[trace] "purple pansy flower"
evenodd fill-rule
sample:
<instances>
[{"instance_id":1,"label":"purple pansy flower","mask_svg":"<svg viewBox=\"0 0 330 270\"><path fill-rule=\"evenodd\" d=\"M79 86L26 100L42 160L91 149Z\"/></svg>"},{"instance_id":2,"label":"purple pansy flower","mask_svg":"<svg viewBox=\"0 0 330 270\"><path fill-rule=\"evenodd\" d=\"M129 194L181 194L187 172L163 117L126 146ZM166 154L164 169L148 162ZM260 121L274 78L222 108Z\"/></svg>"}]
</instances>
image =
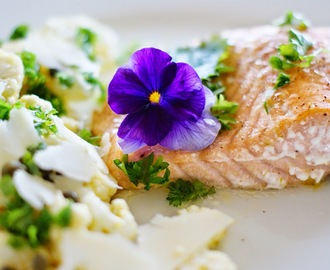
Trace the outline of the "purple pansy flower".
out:
<instances>
[{"instance_id":1,"label":"purple pansy flower","mask_svg":"<svg viewBox=\"0 0 330 270\"><path fill-rule=\"evenodd\" d=\"M203 149L212 143L220 130L220 124L216 118L211 115L210 108L215 102L214 96L210 90L204 86L194 69L189 64L171 62L172 58L166 53L156 48L145 48L134 52L127 66L118 69L109 85L108 92L108 104L115 113L127 115L118 129L119 144L124 153L131 153L146 145L153 146L157 144L173 150L184 150L191 151Z\"/></svg>"}]
</instances>

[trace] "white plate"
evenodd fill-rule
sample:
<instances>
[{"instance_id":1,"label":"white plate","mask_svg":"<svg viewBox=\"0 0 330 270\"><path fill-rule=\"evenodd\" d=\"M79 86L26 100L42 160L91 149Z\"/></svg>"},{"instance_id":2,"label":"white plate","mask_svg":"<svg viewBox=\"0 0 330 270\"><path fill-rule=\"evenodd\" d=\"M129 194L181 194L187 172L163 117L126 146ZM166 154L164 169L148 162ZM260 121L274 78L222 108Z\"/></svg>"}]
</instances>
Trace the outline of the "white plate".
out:
<instances>
[{"instance_id":1,"label":"white plate","mask_svg":"<svg viewBox=\"0 0 330 270\"><path fill-rule=\"evenodd\" d=\"M18 23L28 23L33 26L40 25L49 16L62 15L87 14L109 24L119 33L121 47L128 47L132 42L164 48L187 44L197 39L206 38L224 28L243 27L268 23L288 10L300 11L310 18L314 25L329 25L330 2L324 0L304 1L276 1L254 0L247 1L239 0L226 1L222 0L166 0L162 1L132 0L111 1L103 0L76 0L36 1L14 0L12 1L2 1L0 8L0 39L5 37ZM220 191L213 197L199 202L197 204L220 209L234 218L235 222L229 231L221 247L235 260L240 270L326 270L330 268L330 182L315 188L304 187L279 191L251 192L230 190ZM173 214L176 210L168 206L165 199L166 195L163 189L135 194L129 193L128 201L140 224L146 222L156 213Z\"/></svg>"}]
</instances>

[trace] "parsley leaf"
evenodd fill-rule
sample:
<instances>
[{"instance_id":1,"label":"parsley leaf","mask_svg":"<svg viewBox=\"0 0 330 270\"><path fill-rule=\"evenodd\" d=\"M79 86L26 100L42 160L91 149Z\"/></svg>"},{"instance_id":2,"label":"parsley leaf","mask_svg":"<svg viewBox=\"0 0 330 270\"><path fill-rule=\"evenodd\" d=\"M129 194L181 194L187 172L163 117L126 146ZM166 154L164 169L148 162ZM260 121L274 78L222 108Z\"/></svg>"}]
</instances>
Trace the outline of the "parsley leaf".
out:
<instances>
[{"instance_id":1,"label":"parsley leaf","mask_svg":"<svg viewBox=\"0 0 330 270\"><path fill-rule=\"evenodd\" d=\"M57 110L53 109L47 112L43 111L40 106L36 107L29 107L29 109L34 115L34 125L36 129L41 136L47 137L52 134L57 134L57 128L52 117L53 115L57 114Z\"/></svg>"},{"instance_id":2,"label":"parsley leaf","mask_svg":"<svg viewBox=\"0 0 330 270\"><path fill-rule=\"evenodd\" d=\"M278 74L277 80L274 86L274 89L277 89L284 86L285 85L290 83L290 76L282 72Z\"/></svg>"},{"instance_id":3,"label":"parsley leaf","mask_svg":"<svg viewBox=\"0 0 330 270\"><path fill-rule=\"evenodd\" d=\"M224 96L225 95L219 94L221 95L216 96L216 100L215 104L211 109L211 113L216 117L217 117L221 124L223 128L227 129L231 129L230 123L231 124L235 124L237 123L236 119L231 116L235 114L238 108L238 104L234 102L227 101Z\"/></svg>"},{"instance_id":4,"label":"parsley leaf","mask_svg":"<svg viewBox=\"0 0 330 270\"><path fill-rule=\"evenodd\" d=\"M190 182L192 181L186 181L182 179L178 179L177 181L169 183L167 187L169 191L167 198L166 198L169 202L169 204L175 207L178 207L187 202L191 202L201 198L205 198L207 196L215 193L216 192L214 187L209 187L211 188L206 187L203 183L197 180Z\"/></svg>"},{"instance_id":5,"label":"parsley leaf","mask_svg":"<svg viewBox=\"0 0 330 270\"><path fill-rule=\"evenodd\" d=\"M288 37L289 43L281 44L278 48L278 53L275 57L274 55L269 58L269 63L271 67L281 72L278 75L275 83L273 89L276 90L290 83L290 75L285 72L295 67L302 68L306 68L310 66L312 61L315 57L318 52L314 52L313 54L307 54L308 50L313 47L312 43L308 38L308 37L298 30L305 30L308 26L301 21L296 18L293 13L289 12L286 16L284 22L280 23L279 26L287 26L285 25L295 26L300 25L294 29L288 29ZM267 114L269 113L268 104L268 99L264 103L264 107Z\"/></svg>"},{"instance_id":6,"label":"parsley leaf","mask_svg":"<svg viewBox=\"0 0 330 270\"><path fill-rule=\"evenodd\" d=\"M136 186L140 183L144 185L144 190L149 190L152 184L163 184L168 182L169 178L170 172L168 168L169 164L163 161L163 157L159 156L155 161L154 158L154 154L153 153L135 162L129 162L127 154L123 155L122 160L118 159L114 160L114 164L128 176L130 181ZM162 176L158 175L163 171L165 171Z\"/></svg>"},{"instance_id":7,"label":"parsley leaf","mask_svg":"<svg viewBox=\"0 0 330 270\"><path fill-rule=\"evenodd\" d=\"M296 45L297 50L300 55L304 55L307 53L308 49L312 47L312 42L304 35L298 31L294 30L295 29L291 29L288 31L289 39L290 43Z\"/></svg>"},{"instance_id":8,"label":"parsley leaf","mask_svg":"<svg viewBox=\"0 0 330 270\"><path fill-rule=\"evenodd\" d=\"M56 225L62 227L69 226L71 218L71 210L70 205L63 208L58 214L53 215L46 207L39 211L34 209L21 198L17 192L12 180L11 176L5 175L0 180L0 191L5 197L3 203L0 208L0 229L6 230L10 235L8 243L14 248L18 249L27 245L32 248L36 248L46 243L49 239L49 235L51 226Z\"/></svg>"},{"instance_id":9,"label":"parsley leaf","mask_svg":"<svg viewBox=\"0 0 330 270\"><path fill-rule=\"evenodd\" d=\"M29 27L26 25L20 25L16 27L11 34L9 38L11 40L13 40L24 39L27 35L29 31Z\"/></svg>"},{"instance_id":10,"label":"parsley leaf","mask_svg":"<svg viewBox=\"0 0 330 270\"><path fill-rule=\"evenodd\" d=\"M281 27L287 26L291 26L296 28L298 30L302 31L307 29L309 24L306 19L305 19L300 15L291 11L288 11L285 15L285 16L277 20L275 23L276 24Z\"/></svg>"},{"instance_id":11,"label":"parsley leaf","mask_svg":"<svg viewBox=\"0 0 330 270\"><path fill-rule=\"evenodd\" d=\"M87 28L79 28L76 35L76 42L79 47L83 50L90 60L95 61L96 56L95 45L97 40L97 36L96 33L91 30Z\"/></svg>"},{"instance_id":12,"label":"parsley leaf","mask_svg":"<svg viewBox=\"0 0 330 270\"><path fill-rule=\"evenodd\" d=\"M78 132L78 136L80 137L89 143L96 146L100 146L100 140L101 140L100 136L93 136L93 135L90 130L86 129L82 129Z\"/></svg>"}]
</instances>

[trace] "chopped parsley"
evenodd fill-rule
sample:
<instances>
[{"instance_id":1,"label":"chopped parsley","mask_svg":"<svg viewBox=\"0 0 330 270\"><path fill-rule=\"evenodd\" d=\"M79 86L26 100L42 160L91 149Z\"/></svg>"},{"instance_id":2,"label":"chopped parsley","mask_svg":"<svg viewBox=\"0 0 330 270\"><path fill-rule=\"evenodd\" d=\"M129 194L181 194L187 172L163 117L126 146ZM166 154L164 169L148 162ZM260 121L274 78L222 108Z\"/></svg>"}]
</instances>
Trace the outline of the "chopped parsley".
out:
<instances>
[{"instance_id":1,"label":"chopped parsley","mask_svg":"<svg viewBox=\"0 0 330 270\"><path fill-rule=\"evenodd\" d=\"M306 68L310 66L312 61L317 53L311 54L307 54L308 52L313 46L312 42L309 39L302 31L307 30L307 25L302 20L298 19L293 13L289 12L286 16L285 20L278 26L296 26L295 29L291 27L288 31L288 43L282 44L278 47L278 51L277 55L274 55L269 58L269 63L272 68L279 71L276 81L273 88L275 90L284 86L290 83L290 75L286 72L293 68ZM264 101L264 107L267 114L269 112L268 105L268 100Z\"/></svg>"},{"instance_id":2,"label":"chopped parsley","mask_svg":"<svg viewBox=\"0 0 330 270\"><path fill-rule=\"evenodd\" d=\"M144 190L149 190L152 184L159 184L161 185L167 183L169 179L170 173L168 168L169 164L163 161L163 157L159 156L155 161L154 159L154 155L153 153L135 162L128 161L128 154L123 155L122 160L118 159L114 160L115 165L128 176L130 181L137 187L140 183L144 185ZM163 170L164 172L161 176L160 174Z\"/></svg>"},{"instance_id":3,"label":"chopped parsley","mask_svg":"<svg viewBox=\"0 0 330 270\"><path fill-rule=\"evenodd\" d=\"M24 24L22 25L20 25L15 28L11 34L9 38L11 40L15 40L27 38L26 37L29 31L29 26Z\"/></svg>"},{"instance_id":4,"label":"chopped parsley","mask_svg":"<svg viewBox=\"0 0 330 270\"><path fill-rule=\"evenodd\" d=\"M145 190L149 190L153 184L163 185L167 186L168 191L167 201L168 199L170 205L176 207L180 206L184 203L191 202L215 193L215 187L208 187L198 180L192 181L186 181L182 179L178 179L177 181L168 183L169 181L170 172L168 168L169 164L163 161L163 157L161 155L154 161L154 155L152 152L151 154L136 162L129 162L127 154L123 156L122 160L118 159L114 160L115 165L127 175L132 183L136 186L143 184ZM163 171L162 177L159 175Z\"/></svg>"},{"instance_id":5,"label":"chopped parsley","mask_svg":"<svg viewBox=\"0 0 330 270\"><path fill-rule=\"evenodd\" d=\"M200 77L204 85L212 91L216 98L217 102L211 109L212 114L218 118L223 128L230 129L232 124L237 123L233 116L236 112L238 107L237 103L227 101L224 94L225 88L219 78L224 73L232 72L233 68L223 63L230 55L230 48L226 41L218 36L214 36L209 42L203 42L197 47L178 48L172 55L175 61L189 63L195 70Z\"/></svg>"},{"instance_id":6,"label":"chopped parsley","mask_svg":"<svg viewBox=\"0 0 330 270\"><path fill-rule=\"evenodd\" d=\"M298 30L303 31L307 29L308 27L308 23L306 19L305 19L300 15L291 11L288 11L284 16L275 22L278 26L283 27L288 26L296 28Z\"/></svg>"},{"instance_id":7,"label":"chopped parsley","mask_svg":"<svg viewBox=\"0 0 330 270\"><path fill-rule=\"evenodd\" d=\"M84 78L85 81L89 84L94 87L98 87L100 89L101 93L101 94L98 101L101 103L103 103L106 99L106 89L105 87L100 80L96 78L94 74L90 72L83 72L82 74Z\"/></svg>"},{"instance_id":8,"label":"chopped parsley","mask_svg":"<svg viewBox=\"0 0 330 270\"><path fill-rule=\"evenodd\" d=\"M74 85L75 81L73 77L65 73L66 72L59 72L61 71L55 73L57 74L55 75L61 85L66 88L70 88Z\"/></svg>"},{"instance_id":9,"label":"chopped parsley","mask_svg":"<svg viewBox=\"0 0 330 270\"><path fill-rule=\"evenodd\" d=\"M95 61L96 57L95 45L97 40L97 36L96 33L91 30L87 28L79 28L77 31L76 37L76 41L77 45L81 48L88 57L90 60Z\"/></svg>"},{"instance_id":10,"label":"chopped parsley","mask_svg":"<svg viewBox=\"0 0 330 270\"><path fill-rule=\"evenodd\" d=\"M201 182L197 180L193 181L186 181L182 179L178 179L177 181L169 183L167 187L169 191L167 198L166 198L169 202L169 204L175 207L179 207L180 206L184 203L191 202L201 198L204 198L215 193L216 192L214 187L208 187L204 184Z\"/></svg>"},{"instance_id":11,"label":"chopped parsley","mask_svg":"<svg viewBox=\"0 0 330 270\"><path fill-rule=\"evenodd\" d=\"M65 113L64 104L61 98L56 95L50 91L46 85L46 76L43 75L40 70L40 66L37 62L36 56L32 53L27 51L23 51L20 55L23 63L25 76L24 80L23 89L23 93L36 95L43 99L47 100L51 103L54 108L58 113L58 115L62 115Z\"/></svg>"},{"instance_id":12,"label":"chopped parsley","mask_svg":"<svg viewBox=\"0 0 330 270\"><path fill-rule=\"evenodd\" d=\"M80 137L89 143L96 146L100 146L100 140L101 140L100 136L93 136L92 132L90 130L86 129L82 129L77 133L79 137Z\"/></svg>"},{"instance_id":13,"label":"chopped parsley","mask_svg":"<svg viewBox=\"0 0 330 270\"><path fill-rule=\"evenodd\" d=\"M238 104L234 102L231 102L225 99L224 95L220 94L216 96L216 100L215 104L211 109L211 113L216 117L217 117L221 124L223 128L227 129L231 129L231 124L236 124L237 122L235 118L233 116L236 112L238 108Z\"/></svg>"},{"instance_id":14,"label":"chopped parsley","mask_svg":"<svg viewBox=\"0 0 330 270\"><path fill-rule=\"evenodd\" d=\"M13 104L11 104L1 99L0 100L0 119L3 120L9 120L10 113L11 109L16 108L24 107L23 106L23 104L19 102L17 102Z\"/></svg>"},{"instance_id":15,"label":"chopped parsley","mask_svg":"<svg viewBox=\"0 0 330 270\"><path fill-rule=\"evenodd\" d=\"M53 225L61 227L65 227L69 226L71 219L71 209L70 205L66 206L58 213L54 215L45 207L40 211L33 208L19 196L12 181L12 176L6 175L0 179L0 190L5 198L0 208L0 228L7 231L10 235L8 242L9 245L17 249L27 246L32 248L36 248L48 242L50 234L50 230Z\"/></svg>"},{"instance_id":16,"label":"chopped parsley","mask_svg":"<svg viewBox=\"0 0 330 270\"><path fill-rule=\"evenodd\" d=\"M43 176L44 172L40 170L40 169L35 163L33 159L34 155L37 151L45 149L47 147L46 144L42 143L28 147L26 151L20 160L21 164L24 165L25 170L29 173L33 175Z\"/></svg>"},{"instance_id":17,"label":"chopped parsley","mask_svg":"<svg viewBox=\"0 0 330 270\"><path fill-rule=\"evenodd\" d=\"M284 86L285 85L290 83L290 76L285 73L281 72L277 77L277 80L274 86L274 89L277 89Z\"/></svg>"},{"instance_id":18,"label":"chopped parsley","mask_svg":"<svg viewBox=\"0 0 330 270\"><path fill-rule=\"evenodd\" d=\"M9 120L10 110L11 112L12 106L12 105L1 99L0 100L0 119L3 120Z\"/></svg>"},{"instance_id":19,"label":"chopped parsley","mask_svg":"<svg viewBox=\"0 0 330 270\"><path fill-rule=\"evenodd\" d=\"M52 117L53 115L57 114L57 110L53 109L47 112L43 111L40 106L36 107L35 106L33 107L29 107L29 109L34 115L34 125L36 129L41 136L47 137L52 134L57 134L57 128Z\"/></svg>"}]
</instances>

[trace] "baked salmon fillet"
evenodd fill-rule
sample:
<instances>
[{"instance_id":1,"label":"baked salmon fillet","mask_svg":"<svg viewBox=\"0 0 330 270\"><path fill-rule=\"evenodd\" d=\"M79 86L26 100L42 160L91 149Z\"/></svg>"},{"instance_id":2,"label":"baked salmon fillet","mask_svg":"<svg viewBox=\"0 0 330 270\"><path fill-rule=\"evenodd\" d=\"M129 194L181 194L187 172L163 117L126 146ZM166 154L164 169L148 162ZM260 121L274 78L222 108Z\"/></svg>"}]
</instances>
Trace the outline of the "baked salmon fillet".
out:
<instances>
[{"instance_id":1,"label":"baked salmon fillet","mask_svg":"<svg viewBox=\"0 0 330 270\"><path fill-rule=\"evenodd\" d=\"M159 146L145 147L131 154L129 159L137 160L151 153L164 156L164 160L170 164L171 180L182 178L186 180L197 179L209 185L220 187L252 189L265 189L270 188L279 189L300 184L313 184L318 183L330 172L330 54L326 51L330 46L330 28L311 28L305 31L314 43L310 53L319 51L309 67L303 68L292 68L286 72L291 77L291 82L275 91L274 86L279 72L272 68L269 63L269 58L277 53L277 49L280 45L288 42L288 34L287 29L273 26L263 26L254 28L226 31L221 34L227 40L232 50L227 64L234 67L234 71L221 78L226 88L226 98L239 104L239 108L235 116L237 123L229 130L221 131L212 145L202 150L194 152L178 151L170 151ZM122 158L122 153L117 143L116 131L123 118L113 113L106 104L101 112L95 114L93 126L93 133L101 135L109 131L111 146L104 158L112 174L124 188L128 188L132 185L125 174L115 166L113 159ZM269 113L263 108L266 100L269 107Z\"/></svg>"}]
</instances>

